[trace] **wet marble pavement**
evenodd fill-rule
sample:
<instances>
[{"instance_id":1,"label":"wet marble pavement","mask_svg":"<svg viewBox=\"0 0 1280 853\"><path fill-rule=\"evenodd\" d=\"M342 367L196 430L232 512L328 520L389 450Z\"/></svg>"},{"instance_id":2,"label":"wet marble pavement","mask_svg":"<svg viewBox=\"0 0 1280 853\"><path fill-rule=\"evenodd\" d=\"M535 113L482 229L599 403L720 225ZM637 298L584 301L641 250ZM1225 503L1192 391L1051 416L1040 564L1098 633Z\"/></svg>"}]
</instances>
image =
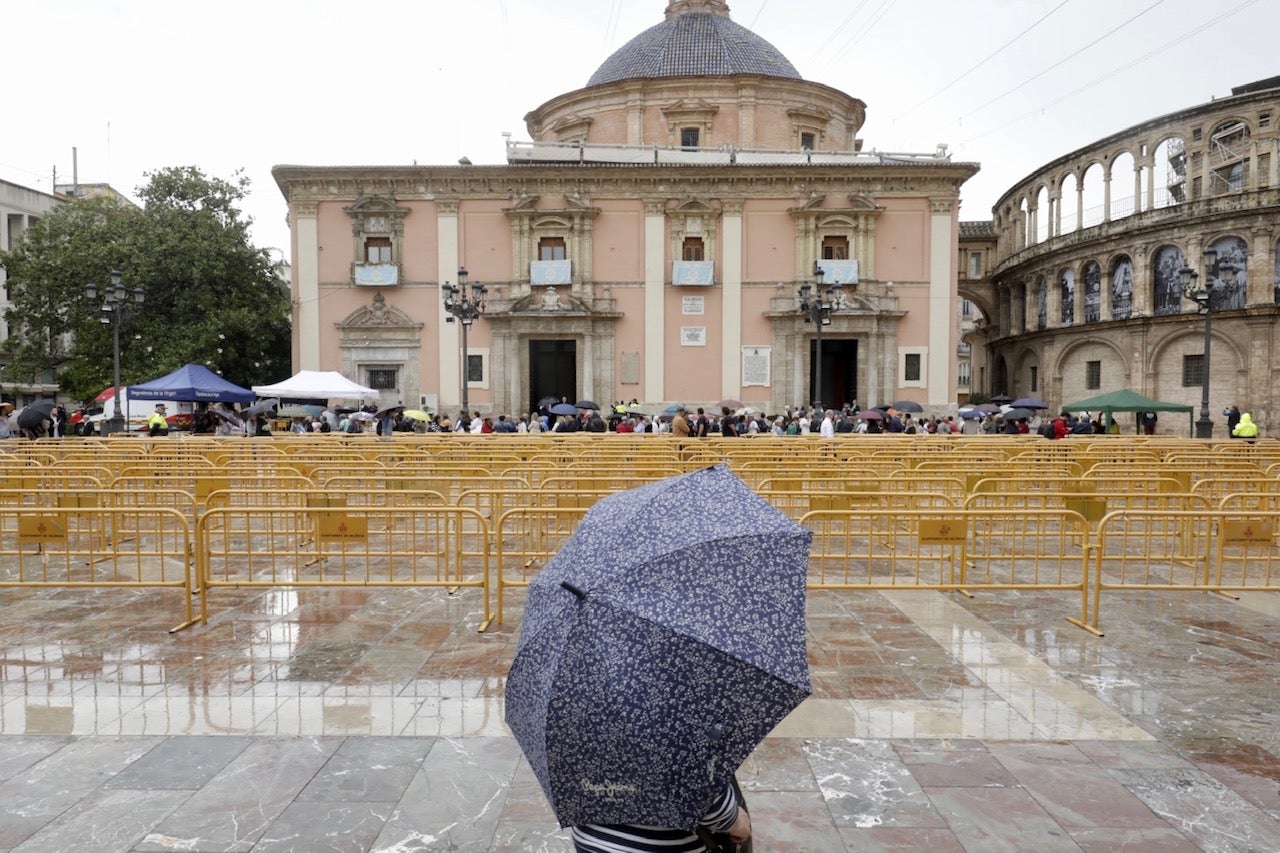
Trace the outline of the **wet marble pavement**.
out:
<instances>
[{"instance_id":1,"label":"wet marble pavement","mask_svg":"<svg viewBox=\"0 0 1280 853\"><path fill-rule=\"evenodd\" d=\"M178 606L171 591L147 592L0 589L0 850L41 851L564 851L570 849L502 718L501 688L514 648L519 610L509 610L507 626L478 633L483 613L476 593L408 590L218 591L209 624L169 636ZM1097 638L1067 623L1070 594L985 593L976 597L907 591L812 594L809 600L810 657L815 693L756 750L739 771L753 812L758 851L921 850L1280 850L1280 693L1277 688L1280 624L1276 596L1108 595L1105 637Z\"/></svg>"}]
</instances>

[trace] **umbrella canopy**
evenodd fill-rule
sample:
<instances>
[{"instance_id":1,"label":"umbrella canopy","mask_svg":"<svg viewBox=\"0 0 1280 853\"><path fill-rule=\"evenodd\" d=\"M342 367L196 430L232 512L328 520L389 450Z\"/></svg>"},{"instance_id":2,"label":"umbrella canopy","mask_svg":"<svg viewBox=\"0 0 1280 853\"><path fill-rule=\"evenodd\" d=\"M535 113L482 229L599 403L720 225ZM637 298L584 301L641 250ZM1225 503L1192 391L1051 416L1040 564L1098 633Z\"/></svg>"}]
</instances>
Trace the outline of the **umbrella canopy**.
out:
<instances>
[{"instance_id":1,"label":"umbrella canopy","mask_svg":"<svg viewBox=\"0 0 1280 853\"><path fill-rule=\"evenodd\" d=\"M556 415L576 415L578 412L578 408L571 404L565 403L557 403L550 408L550 413Z\"/></svg>"},{"instance_id":2,"label":"umbrella canopy","mask_svg":"<svg viewBox=\"0 0 1280 853\"><path fill-rule=\"evenodd\" d=\"M387 407L380 410L375 414L375 418L380 420L385 417L394 415L398 411L402 411L404 408L403 404L390 407Z\"/></svg>"},{"instance_id":3,"label":"umbrella canopy","mask_svg":"<svg viewBox=\"0 0 1280 853\"><path fill-rule=\"evenodd\" d=\"M743 408L745 404L742 401L734 399L723 399L716 404L718 408L733 410Z\"/></svg>"},{"instance_id":4,"label":"umbrella canopy","mask_svg":"<svg viewBox=\"0 0 1280 853\"><path fill-rule=\"evenodd\" d=\"M959 411L960 417L964 419L978 419L983 417L984 413L975 409L964 409Z\"/></svg>"},{"instance_id":5,"label":"umbrella canopy","mask_svg":"<svg viewBox=\"0 0 1280 853\"><path fill-rule=\"evenodd\" d=\"M660 413L669 416L674 416L685 407L681 404L674 404L667 407Z\"/></svg>"},{"instance_id":6,"label":"umbrella canopy","mask_svg":"<svg viewBox=\"0 0 1280 853\"><path fill-rule=\"evenodd\" d=\"M995 414L1000 412L1000 406L994 403L983 403L973 407L975 411L985 414Z\"/></svg>"},{"instance_id":7,"label":"umbrella canopy","mask_svg":"<svg viewBox=\"0 0 1280 853\"><path fill-rule=\"evenodd\" d=\"M55 399L42 399L26 406L16 414L16 425L21 429L38 429L44 421L49 420L53 409L57 405Z\"/></svg>"},{"instance_id":8,"label":"umbrella canopy","mask_svg":"<svg viewBox=\"0 0 1280 853\"><path fill-rule=\"evenodd\" d=\"M545 408L549 409L551 407L555 405L559 402L559 398L552 396L545 396L538 401L536 408L540 409Z\"/></svg>"},{"instance_id":9,"label":"umbrella canopy","mask_svg":"<svg viewBox=\"0 0 1280 853\"><path fill-rule=\"evenodd\" d=\"M517 649L506 685L505 716L562 825L589 823L653 825L693 830L713 793L722 790L746 755L811 691L805 649L805 583L811 534L765 501L722 465L607 496L592 507L562 549L531 582Z\"/></svg>"},{"instance_id":10,"label":"umbrella canopy","mask_svg":"<svg viewBox=\"0 0 1280 853\"><path fill-rule=\"evenodd\" d=\"M281 417L307 417L316 418L321 417L324 407L318 405L304 404L290 404L282 406L278 409L277 414Z\"/></svg>"},{"instance_id":11,"label":"umbrella canopy","mask_svg":"<svg viewBox=\"0 0 1280 853\"><path fill-rule=\"evenodd\" d=\"M357 411L351 414L351 419L362 422L370 422L375 420L375 415L364 411Z\"/></svg>"},{"instance_id":12,"label":"umbrella canopy","mask_svg":"<svg viewBox=\"0 0 1280 853\"><path fill-rule=\"evenodd\" d=\"M412 409L403 411L403 416L419 422L427 422L431 420L431 414L423 410Z\"/></svg>"},{"instance_id":13,"label":"umbrella canopy","mask_svg":"<svg viewBox=\"0 0 1280 853\"><path fill-rule=\"evenodd\" d=\"M856 417L863 420L884 420L884 413L877 409L867 409L859 412Z\"/></svg>"},{"instance_id":14,"label":"umbrella canopy","mask_svg":"<svg viewBox=\"0 0 1280 853\"><path fill-rule=\"evenodd\" d=\"M280 404L280 400L276 398L262 399L241 411L244 416L256 416L261 414L265 414L277 408Z\"/></svg>"},{"instance_id":15,"label":"umbrella canopy","mask_svg":"<svg viewBox=\"0 0 1280 853\"><path fill-rule=\"evenodd\" d=\"M1013 398L1005 394L999 394L990 398L990 402L1000 405L1011 403Z\"/></svg>"},{"instance_id":16,"label":"umbrella canopy","mask_svg":"<svg viewBox=\"0 0 1280 853\"><path fill-rule=\"evenodd\" d=\"M909 400L902 400L893 403L891 407L896 411L914 413L921 413L925 410L919 403Z\"/></svg>"},{"instance_id":17,"label":"umbrella canopy","mask_svg":"<svg viewBox=\"0 0 1280 853\"><path fill-rule=\"evenodd\" d=\"M579 400L574 405L577 409L592 410L599 410L600 406L592 400Z\"/></svg>"},{"instance_id":18,"label":"umbrella canopy","mask_svg":"<svg viewBox=\"0 0 1280 853\"><path fill-rule=\"evenodd\" d=\"M1016 408L1012 407L1003 413L1004 420L1028 420L1035 417L1035 412L1029 409L1023 408Z\"/></svg>"},{"instance_id":19,"label":"umbrella canopy","mask_svg":"<svg viewBox=\"0 0 1280 853\"><path fill-rule=\"evenodd\" d=\"M230 411L216 407L209 407L208 413L225 421L233 427L240 428L243 424L239 417L234 413Z\"/></svg>"},{"instance_id":20,"label":"umbrella canopy","mask_svg":"<svg viewBox=\"0 0 1280 853\"><path fill-rule=\"evenodd\" d=\"M1011 406L1017 408L1022 408L1034 410L1049 409L1048 404L1038 398L1028 397L1024 397L1012 401Z\"/></svg>"},{"instance_id":21,"label":"umbrella canopy","mask_svg":"<svg viewBox=\"0 0 1280 853\"><path fill-rule=\"evenodd\" d=\"M636 415L648 416L648 413L645 407L635 404L626 406L626 413Z\"/></svg>"}]
</instances>

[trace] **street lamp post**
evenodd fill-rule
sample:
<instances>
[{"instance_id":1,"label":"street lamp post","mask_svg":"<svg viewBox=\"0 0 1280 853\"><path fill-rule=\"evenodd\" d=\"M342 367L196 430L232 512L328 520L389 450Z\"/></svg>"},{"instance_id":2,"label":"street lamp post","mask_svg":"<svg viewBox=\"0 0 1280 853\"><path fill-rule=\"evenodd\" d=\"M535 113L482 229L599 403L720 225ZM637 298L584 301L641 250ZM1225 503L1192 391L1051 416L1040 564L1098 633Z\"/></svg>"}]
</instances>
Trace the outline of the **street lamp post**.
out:
<instances>
[{"instance_id":1,"label":"street lamp post","mask_svg":"<svg viewBox=\"0 0 1280 853\"><path fill-rule=\"evenodd\" d=\"M461 346L462 368L461 406L470 415L468 397L469 378L468 373L468 344L467 339L469 326L484 313L487 288L479 282L469 285L467 281L468 272L465 267L458 269L458 283L455 287L447 282L442 287L444 306L449 315L445 321L451 323L456 319L461 325Z\"/></svg>"},{"instance_id":2,"label":"street lamp post","mask_svg":"<svg viewBox=\"0 0 1280 853\"><path fill-rule=\"evenodd\" d=\"M127 428L127 417L121 400L120 353L119 337L121 324L128 318L134 308L144 303L145 291L140 287L129 290L123 285L121 271L113 269L110 273L110 285L102 289L100 323L112 326L113 356L113 396L114 416L103 421L102 432L107 435ZM86 283L85 292L89 300L96 300L99 294L99 287L93 283Z\"/></svg>"},{"instance_id":3,"label":"street lamp post","mask_svg":"<svg viewBox=\"0 0 1280 853\"><path fill-rule=\"evenodd\" d=\"M807 283L800 285L797 292L799 307L805 323L814 325L816 338L814 369L813 373L814 409L820 412L824 410L821 401L822 391L822 327L831 324L831 314L838 303L842 285L836 282L823 289L824 271L816 260L812 274L816 283L812 286Z\"/></svg>"},{"instance_id":4,"label":"street lamp post","mask_svg":"<svg viewBox=\"0 0 1280 853\"><path fill-rule=\"evenodd\" d=\"M1225 262L1218 264L1216 250L1210 249L1204 252L1205 280L1203 287L1199 283L1199 274L1189 266L1182 267L1179 274L1184 297L1197 303L1204 316L1204 335L1202 364L1200 413L1195 425L1195 438L1200 439L1213 439L1213 424L1209 412L1209 393L1211 354L1211 326L1214 295L1212 285L1215 272L1220 275L1230 265Z\"/></svg>"}]
</instances>

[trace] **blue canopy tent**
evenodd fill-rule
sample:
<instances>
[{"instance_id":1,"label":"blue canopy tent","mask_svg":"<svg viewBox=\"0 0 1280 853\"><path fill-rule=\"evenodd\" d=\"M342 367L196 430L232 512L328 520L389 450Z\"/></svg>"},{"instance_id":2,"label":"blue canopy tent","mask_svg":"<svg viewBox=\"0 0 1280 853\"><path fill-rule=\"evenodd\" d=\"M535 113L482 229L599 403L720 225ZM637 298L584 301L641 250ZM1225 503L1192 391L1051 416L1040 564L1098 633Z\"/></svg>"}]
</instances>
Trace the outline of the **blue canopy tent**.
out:
<instances>
[{"instance_id":1,"label":"blue canopy tent","mask_svg":"<svg viewBox=\"0 0 1280 853\"><path fill-rule=\"evenodd\" d=\"M188 364L169 374L128 388L130 399L167 401L250 403L256 398L254 392L229 382L202 365Z\"/></svg>"}]
</instances>

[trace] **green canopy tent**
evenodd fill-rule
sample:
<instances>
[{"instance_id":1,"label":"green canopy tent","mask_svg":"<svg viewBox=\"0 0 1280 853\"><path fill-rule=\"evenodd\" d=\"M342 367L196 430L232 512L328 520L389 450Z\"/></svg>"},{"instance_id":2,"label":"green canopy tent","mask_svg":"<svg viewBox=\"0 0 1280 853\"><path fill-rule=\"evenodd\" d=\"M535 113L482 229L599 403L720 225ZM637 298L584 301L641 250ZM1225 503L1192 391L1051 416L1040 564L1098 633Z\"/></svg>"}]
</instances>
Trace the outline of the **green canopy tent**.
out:
<instances>
[{"instance_id":1,"label":"green canopy tent","mask_svg":"<svg viewBox=\"0 0 1280 853\"><path fill-rule=\"evenodd\" d=\"M1189 417L1189 437L1193 432L1193 420L1194 406L1161 401L1150 398L1128 389L1122 389L1075 402L1065 404L1060 408L1064 411L1078 412L1083 411L1099 411L1105 414L1108 427L1113 419L1112 412L1187 412Z\"/></svg>"}]
</instances>

